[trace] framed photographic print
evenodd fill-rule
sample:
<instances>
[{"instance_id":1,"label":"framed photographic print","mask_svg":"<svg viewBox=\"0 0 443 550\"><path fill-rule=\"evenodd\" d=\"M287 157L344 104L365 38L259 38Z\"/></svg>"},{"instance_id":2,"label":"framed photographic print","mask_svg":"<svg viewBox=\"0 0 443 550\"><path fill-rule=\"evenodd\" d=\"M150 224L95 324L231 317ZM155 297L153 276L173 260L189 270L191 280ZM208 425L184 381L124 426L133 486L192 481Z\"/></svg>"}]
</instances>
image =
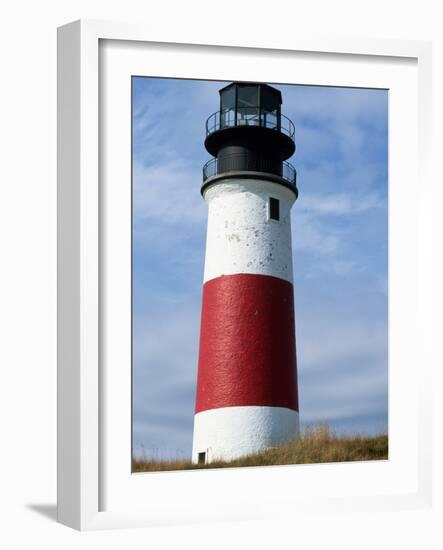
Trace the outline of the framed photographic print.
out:
<instances>
[{"instance_id":1,"label":"framed photographic print","mask_svg":"<svg viewBox=\"0 0 443 550\"><path fill-rule=\"evenodd\" d=\"M417 361L426 354L428 333L424 328L426 273L423 247L427 237L426 211L428 190L426 148L429 137L429 49L428 44L301 37L286 44L190 44L181 38L155 37L140 26L89 21L73 23L59 29L59 447L59 521L79 529L89 529L282 516L313 510L384 509L427 506L430 499L429 360L417 371Z\"/></svg>"},{"instance_id":2,"label":"framed photographic print","mask_svg":"<svg viewBox=\"0 0 443 550\"><path fill-rule=\"evenodd\" d=\"M387 182L388 90L376 89L212 81L132 76L133 255L133 342L133 469L139 472L207 467L388 459L387 260Z\"/></svg>"}]
</instances>

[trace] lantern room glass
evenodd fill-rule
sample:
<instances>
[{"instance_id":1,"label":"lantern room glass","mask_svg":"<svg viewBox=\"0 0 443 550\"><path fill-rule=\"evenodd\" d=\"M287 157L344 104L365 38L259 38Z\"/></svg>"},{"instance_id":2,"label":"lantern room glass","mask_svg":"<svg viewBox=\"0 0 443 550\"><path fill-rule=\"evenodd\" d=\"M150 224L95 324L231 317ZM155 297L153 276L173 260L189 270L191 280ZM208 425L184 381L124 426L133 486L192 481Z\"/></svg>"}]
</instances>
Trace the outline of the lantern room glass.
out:
<instances>
[{"instance_id":1,"label":"lantern room glass","mask_svg":"<svg viewBox=\"0 0 443 550\"><path fill-rule=\"evenodd\" d=\"M237 87L237 125L260 126L259 88L259 86L249 86L243 85Z\"/></svg>"},{"instance_id":2,"label":"lantern room glass","mask_svg":"<svg viewBox=\"0 0 443 550\"><path fill-rule=\"evenodd\" d=\"M263 126L268 127L274 127L280 130L280 114L281 104L277 95L273 89L266 86L263 86L261 90L261 115L263 118L262 122Z\"/></svg>"},{"instance_id":3,"label":"lantern room glass","mask_svg":"<svg viewBox=\"0 0 443 550\"><path fill-rule=\"evenodd\" d=\"M236 88L233 86L231 86L220 92L221 103L220 116L220 128L228 127L236 125Z\"/></svg>"}]
</instances>

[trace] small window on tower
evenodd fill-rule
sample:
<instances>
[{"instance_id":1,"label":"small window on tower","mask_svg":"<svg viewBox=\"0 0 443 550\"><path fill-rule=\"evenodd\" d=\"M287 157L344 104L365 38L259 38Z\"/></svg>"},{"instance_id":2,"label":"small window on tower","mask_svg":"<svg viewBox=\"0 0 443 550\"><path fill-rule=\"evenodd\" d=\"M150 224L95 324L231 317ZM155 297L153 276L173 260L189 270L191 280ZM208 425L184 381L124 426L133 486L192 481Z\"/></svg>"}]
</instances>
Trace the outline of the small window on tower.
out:
<instances>
[{"instance_id":1,"label":"small window on tower","mask_svg":"<svg viewBox=\"0 0 443 550\"><path fill-rule=\"evenodd\" d=\"M280 216L279 201L278 199L271 197L269 199L269 219L273 220L278 221L280 220Z\"/></svg>"}]
</instances>

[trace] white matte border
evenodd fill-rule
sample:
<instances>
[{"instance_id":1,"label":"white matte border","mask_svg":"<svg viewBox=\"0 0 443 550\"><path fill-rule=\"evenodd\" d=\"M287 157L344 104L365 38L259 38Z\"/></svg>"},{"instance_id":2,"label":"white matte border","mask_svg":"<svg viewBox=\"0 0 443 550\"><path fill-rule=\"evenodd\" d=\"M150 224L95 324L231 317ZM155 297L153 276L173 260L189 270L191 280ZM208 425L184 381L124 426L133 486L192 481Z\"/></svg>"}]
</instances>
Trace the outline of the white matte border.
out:
<instances>
[{"instance_id":1,"label":"white matte border","mask_svg":"<svg viewBox=\"0 0 443 550\"><path fill-rule=\"evenodd\" d=\"M392 484L370 490L363 495L391 495L377 500L377 509L388 508L394 503L405 507L417 505L417 499L398 498L402 493L423 494L428 488L425 477L420 478L420 485L418 493L415 473L417 464L414 458L406 462L404 469L392 467L396 453L388 463L381 463L303 467L284 467L222 471L192 472L146 475L128 475L123 473L127 466L127 459L116 467L123 466L121 479L110 478L115 494L114 507L110 506L112 499L104 507L114 511L98 512L98 434L97 395L99 374L98 369L97 345L98 329L95 325L97 298L94 271L98 261L97 249L98 225L92 202L87 205L80 201L79 221L78 230L80 235L79 256L80 265L86 266L86 260L90 261L89 268L80 272L79 287L87 292L77 308L82 329L81 351L78 369L81 382L74 395L78 397L79 419L72 418L72 411L60 404L59 410L60 428L81 425L80 439L72 442L71 446L76 452L70 461L60 462L59 470L63 476L71 464L80 466L78 480L81 487L79 503L75 504L69 491L58 495L62 507L73 503L72 511L60 517L60 521L81 528L95 528L172 523L187 521L220 520L242 517L263 517L267 515L300 512L319 511L330 506L323 497L328 496L333 499L335 510L355 508L357 501L362 503L362 509L369 509L375 501L366 497L341 500L341 507L336 506L336 497L355 495L364 471L364 476L381 467L390 468ZM146 31L140 26L114 23L108 24L93 22L76 24L80 30L80 37L75 38L73 43L62 45L65 49L74 45L78 50L78 62L80 66L80 108L83 124L80 130L83 156L74 151L81 168L77 182L83 195L93 197L97 190L97 175L98 141L95 133L97 109L97 51L99 38L116 38L130 40L140 40L155 39L151 32L148 38ZM399 195L390 195L391 204L395 204L395 216L399 216L400 226L408 216L409 225L404 227L406 234L399 235L399 252L407 243L413 285L409 291L409 304L416 313L417 333L412 326L402 337L416 337L408 341L417 352L425 336L422 326L424 309L417 309L418 291L425 288L423 277L417 289L417 272L413 269L417 255L418 236L421 244L428 235L424 232L428 226L421 224L417 211L423 216L428 213L429 200L422 200L426 189L426 166L422 155L420 169L422 188L414 186L415 196L421 207L412 213L412 199L403 203L399 202ZM420 85L421 93L425 96L429 71L424 75L422 66L429 67L429 55L426 50L426 45L406 42L374 41L348 39L300 38L286 47L316 51L339 51L353 53L403 55L418 58L421 72ZM260 495L253 491L247 494L248 508L243 507L244 501L233 507L231 499L229 509L221 502L217 512L206 509L197 503L175 501L172 507L170 499L157 500L151 496L160 492L179 497L181 490L187 486L195 491L196 485L212 483L222 486L248 483L252 490L253 478L266 485L261 487ZM429 409L424 406L425 399L429 402L430 388L426 382L428 373L425 367L414 375L421 380L420 387L421 408L417 417L416 398L412 403L411 412L402 419L408 426L417 451L416 424L419 419L421 423L427 418ZM304 499L302 509L296 503L292 494L284 494L294 472L298 472L299 481L308 483L310 474L316 482L310 486L309 498ZM412 177L416 175L410 164L404 175L401 167L394 162L391 167L390 181L400 181L405 175L403 189L411 189ZM169 45L149 44L153 47L144 61L144 71L155 75L147 60L157 63L160 49L168 51L177 47ZM422 423L420 427L420 471L429 471L425 463L429 443ZM124 493L118 496L118 491L125 488L119 482L144 496L142 508L135 501L127 502ZM376 59L358 58L365 68L365 86L374 86L380 78L371 79L371 68ZM290 82L289 78L283 79L271 76L271 72L262 67L262 73L251 78L243 70L241 78L249 79ZM391 325L392 330L392 314L401 320L407 307L395 301L390 301ZM429 131L429 112L422 109L420 123L421 135L425 141ZM415 95L415 88L409 80L404 100L410 102L413 110L418 110ZM351 78L348 63L350 56L342 56L339 61L342 69L349 72L343 75L342 85L349 85ZM290 52L271 52L286 58L279 64L280 70L292 71L293 67L287 63ZM323 84L340 85L338 75L325 72L323 78ZM214 48L198 48L207 61L214 58ZM75 128L76 120L62 126L62 138ZM223 48L232 61L240 56L242 51L238 49L227 51ZM399 343L396 325L391 333L391 362L392 358L392 343ZM206 64L200 60L200 77L209 78ZM400 376L401 382L411 385L407 367ZM401 61L380 58L390 63L391 71L398 65L408 65ZM390 276L396 283L401 282L400 272L391 269ZM318 57L332 64L336 57L319 53ZM101 396L105 398L104 416L110 395L106 388ZM415 136L414 120L408 126L408 136ZM171 76L179 76L180 67L177 59ZM341 474L346 480L346 487L337 482ZM106 436L103 459L108 462ZM267 491L269 484L276 483L276 490ZM264 56L273 57L268 50L260 50ZM69 26L61 31L61 35L68 36ZM128 42L125 47L132 51L134 45ZM220 70L213 78L224 78ZM283 500L287 500L285 507L276 505ZM391 454L395 439L391 433ZM126 396L120 395L119 401L124 404ZM64 377L63 367L59 368L59 376ZM105 481L108 472L101 467ZM68 318L71 312L68 307L65 313ZM260 46L277 47L274 43ZM411 223L411 213L417 224ZM125 386L119 389L122 395L125 391ZM228 78L236 78L232 71ZM412 150L409 158L416 158ZM63 203L63 192L58 203ZM391 124L393 112L391 108L390 117ZM123 417L128 413L124 407ZM147 503L146 494L151 495ZM421 234L417 229L419 221ZM394 381L390 378L391 388ZM397 298L401 298L401 289ZM119 444L124 447L124 440ZM407 480L401 478L406 474ZM106 222L102 229L106 230ZM380 472L373 473L377 477Z\"/></svg>"}]
</instances>

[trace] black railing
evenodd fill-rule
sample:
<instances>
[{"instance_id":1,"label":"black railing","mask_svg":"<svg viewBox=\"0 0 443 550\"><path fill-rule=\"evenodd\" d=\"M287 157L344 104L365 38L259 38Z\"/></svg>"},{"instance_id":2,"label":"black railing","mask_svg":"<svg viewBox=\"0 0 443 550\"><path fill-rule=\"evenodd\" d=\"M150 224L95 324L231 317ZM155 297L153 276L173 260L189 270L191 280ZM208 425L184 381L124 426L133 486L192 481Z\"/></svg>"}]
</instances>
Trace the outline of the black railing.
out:
<instances>
[{"instance_id":1,"label":"black railing","mask_svg":"<svg viewBox=\"0 0 443 550\"><path fill-rule=\"evenodd\" d=\"M239 126L258 126L276 130L294 139L295 129L293 122L286 116L264 111L256 107L246 107L235 110L227 109L223 111L218 111L209 116L206 122L206 136L221 129Z\"/></svg>"},{"instance_id":2,"label":"black railing","mask_svg":"<svg viewBox=\"0 0 443 550\"><path fill-rule=\"evenodd\" d=\"M229 172L240 171L249 171L262 172L276 175L285 180L294 187L296 186L296 171L293 165L286 161L280 162L276 165L275 161L272 161L243 153L236 153L217 158L213 158L206 163L203 168L203 182L211 177Z\"/></svg>"}]
</instances>

